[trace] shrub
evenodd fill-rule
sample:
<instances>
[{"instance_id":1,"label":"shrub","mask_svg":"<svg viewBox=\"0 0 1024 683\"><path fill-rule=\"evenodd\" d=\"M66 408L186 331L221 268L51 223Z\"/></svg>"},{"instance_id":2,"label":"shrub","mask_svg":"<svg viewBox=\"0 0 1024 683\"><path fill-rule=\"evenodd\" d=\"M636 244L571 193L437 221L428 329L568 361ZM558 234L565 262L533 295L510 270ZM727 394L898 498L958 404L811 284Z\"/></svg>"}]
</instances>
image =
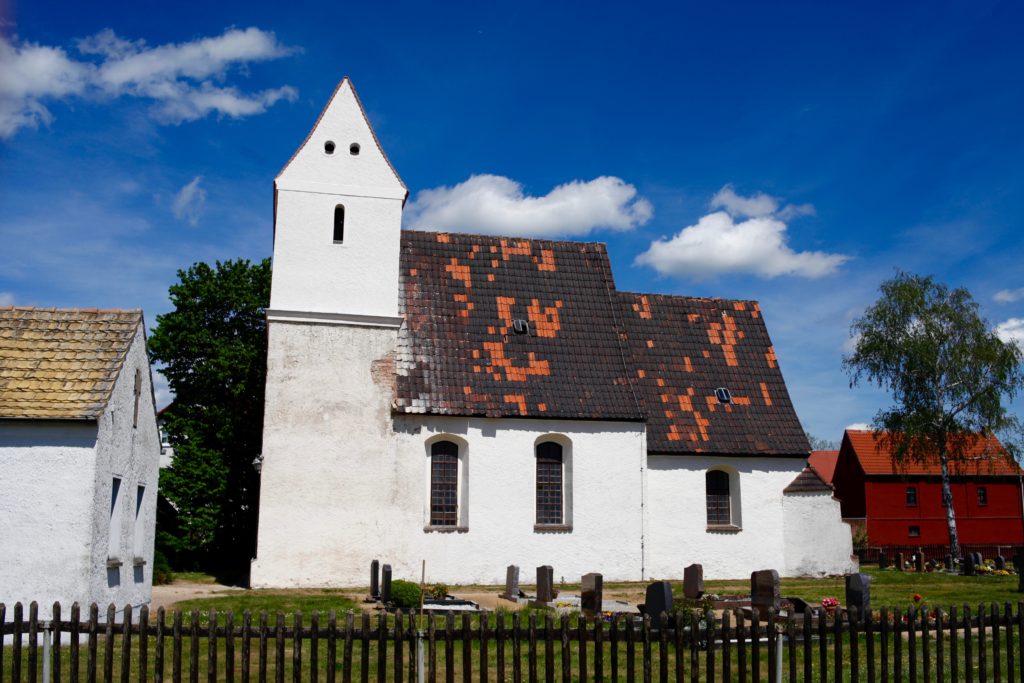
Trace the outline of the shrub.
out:
<instances>
[{"instance_id":1,"label":"shrub","mask_svg":"<svg viewBox=\"0 0 1024 683\"><path fill-rule=\"evenodd\" d=\"M391 586L391 603L397 608L406 610L409 609L419 608L421 592L418 584L404 580L394 580Z\"/></svg>"},{"instance_id":2,"label":"shrub","mask_svg":"<svg viewBox=\"0 0 1024 683\"><path fill-rule=\"evenodd\" d=\"M157 550L154 552L153 565L153 585L166 585L172 583L175 578L168 561L161 551Z\"/></svg>"}]
</instances>

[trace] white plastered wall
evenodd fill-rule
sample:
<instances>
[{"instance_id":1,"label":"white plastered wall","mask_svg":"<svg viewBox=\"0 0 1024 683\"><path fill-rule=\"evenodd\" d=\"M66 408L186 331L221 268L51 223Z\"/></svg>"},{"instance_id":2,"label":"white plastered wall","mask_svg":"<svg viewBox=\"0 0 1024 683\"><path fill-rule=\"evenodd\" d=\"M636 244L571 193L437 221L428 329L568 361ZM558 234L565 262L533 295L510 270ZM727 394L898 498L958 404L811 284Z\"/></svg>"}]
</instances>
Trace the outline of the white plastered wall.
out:
<instances>
[{"instance_id":1,"label":"white plastered wall","mask_svg":"<svg viewBox=\"0 0 1024 683\"><path fill-rule=\"evenodd\" d=\"M681 578L685 567L694 563L703 564L705 579L747 578L752 571L776 568L782 575L786 566L783 530L783 490L802 470L806 460L799 458L687 456L648 456L648 538L649 576L656 578ZM733 498L732 513L739 531L709 531L707 527L705 488L705 476L708 469L721 469L730 472L730 492ZM738 496L735 487L737 480L739 485Z\"/></svg>"},{"instance_id":2,"label":"white plastered wall","mask_svg":"<svg viewBox=\"0 0 1024 683\"><path fill-rule=\"evenodd\" d=\"M829 493L788 493L783 496L783 517L786 564L785 574L793 576L817 576L852 573L859 570L859 564L853 555L851 527L842 521L839 502Z\"/></svg>"},{"instance_id":3,"label":"white plastered wall","mask_svg":"<svg viewBox=\"0 0 1024 683\"><path fill-rule=\"evenodd\" d=\"M393 371L388 363L396 335L395 330L271 322L258 552L252 568L252 587L366 585L371 559L392 565L395 578L419 579L421 560L427 561L428 581L500 583L508 564L520 565L524 582L533 580L537 565L552 564L556 577L577 580L584 572L599 571L609 580L640 578L642 569L642 482L645 446L643 426L636 423L403 416L392 418L390 406ZM567 479L571 479L572 532L535 532L535 443L550 437L567 445ZM429 443L445 436L460 444L464 532L426 531Z\"/></svg>"},{"instance_id":4,"label":"white plastered wall","mask_svg":"<svg viewBox=\"0 0 1024 683\"><path fill-rule=\"evenodd\" d=\"M53 602L91 601L92 528L91 523L95 494L93 487L97 430L95 421L0 421L0 558L0 602L7 604L9 615L14 602L23 602L27 617L29 601L36 600L40 605L41 613L49 615Z\"/></svg>"},{"instance_id":5,"label":"white plastered wall","mask_svg":"<svg viewBox=\"0 0 1024 683\"><path fill-rule=\"evenodd\" d=\"M120 608L127 604L138 606L149 603L151 597L156 508L160 452L160 442L155 413L149 361L146 353L144 332L140 324L119 374L106 409L98 422L97 452L91 520L92 546L90 576L92 599L103 606L112 602ZM120 514L112 517L120 521L120 528L111 528L111 490L113 476L121 479L119 499ZM137 425L133 427L136 368L140 371L141 382ZM145 487L142 503L136 516L137 490L140 485ZM108 559L121 562L120 566L108 567Z\"/></svg>"}]
</instances>

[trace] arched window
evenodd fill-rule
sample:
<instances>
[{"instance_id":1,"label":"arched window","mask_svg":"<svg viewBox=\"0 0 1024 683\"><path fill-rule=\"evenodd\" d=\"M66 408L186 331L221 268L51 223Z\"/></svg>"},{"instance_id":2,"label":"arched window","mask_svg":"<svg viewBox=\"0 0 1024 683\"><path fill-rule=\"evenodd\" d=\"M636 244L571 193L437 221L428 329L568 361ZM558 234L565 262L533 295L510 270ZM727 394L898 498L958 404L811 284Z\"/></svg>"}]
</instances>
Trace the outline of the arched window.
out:
<instances>
[{"instance_id":1,"label":"arched window","mask_svg":"<svg viewBox=\"0 0 1024 683\"><path fill-rule=\"evenodd\" d=\"M706 473L706 498L707 526L724 526L732 524L730 486L729 473L719 470L711 470Z\"/></svg>"},{"instance_id":2,"label":"arched window","mask_svg":"<svg viewBox=\"0 0 1024 683\"><path fill-rule=\"evenodd\" d=\"M560 525L564 523L563 507L563 459L562 446L554 442L542 442L536 446L536 525Z\"/></svg>"},{"instance_id":3,"label":"arched window","mask_svg":"<svg viewBox=\"0 0 1024 683\"><path fill-rule=\"evenodd\" d=\"M337 204L334 211L333 236L333 240L335 244L343 243L344 239L345 206Z\"/></svg>"},{"instance_id":4,"label":"arched window","mask_svg":"<svg viewBox=\"0 0 1024 683\"><path fill-rule=\"evenodd\" d=\"M431 445L430 513L430 526L454 526L458 525L458 445L450 441L439 441Z\"/></svg>"}]
</instances>

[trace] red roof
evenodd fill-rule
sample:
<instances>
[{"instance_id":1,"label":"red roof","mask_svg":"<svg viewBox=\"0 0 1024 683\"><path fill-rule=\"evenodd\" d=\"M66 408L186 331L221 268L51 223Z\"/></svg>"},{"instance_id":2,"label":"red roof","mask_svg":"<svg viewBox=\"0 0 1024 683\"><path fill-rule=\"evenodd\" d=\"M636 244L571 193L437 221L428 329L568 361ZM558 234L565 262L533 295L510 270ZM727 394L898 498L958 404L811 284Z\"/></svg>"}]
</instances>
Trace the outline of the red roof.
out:
<instances>
[{"instance_id":1,"label":"red roof","mask_svg":"<svg viewBox=\"0 0 1024 683\"><path fill-rule=\"evenodd\" d=\"M835 469L839 454L839 450L824 450L822 451L813 451L809 458L809 463L825 482L832 483Z\"/></svg>"},{"instance_id":2,"label":"red roof","mask_svg":"<svg viewBox=\"0 0 1024 683\"><path fill-rule=\"evenodd\" d=\"M941 474L937 456L922 462L907 461L899 465L894 464L891 453L883 437L876 437L872 431L847 430L844 437L843 450L849 445L866 475L930 475L937 476ZM980 436L968 437L965 458L950 463L950 473L954 475L987 476L1016 476L1023 472L1012 459L999 441L994 437L984 438Z\"/></svg>"}]
</instances>

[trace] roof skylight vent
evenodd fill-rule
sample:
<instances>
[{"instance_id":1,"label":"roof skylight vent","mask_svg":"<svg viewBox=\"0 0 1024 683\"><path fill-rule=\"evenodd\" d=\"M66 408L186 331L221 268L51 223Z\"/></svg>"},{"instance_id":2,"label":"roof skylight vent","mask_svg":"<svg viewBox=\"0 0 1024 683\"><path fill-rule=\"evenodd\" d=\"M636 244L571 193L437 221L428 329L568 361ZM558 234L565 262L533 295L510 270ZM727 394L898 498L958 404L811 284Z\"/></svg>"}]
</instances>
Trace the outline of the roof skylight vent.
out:
<instances>
[{"instance_id":1,"label":"roof skylight vent","mask_svg":"<svg viewBox=\"0 0 1024 683\"><path fill-rule=\"evenodd\" d=\"M715 394L717 399L719 403L723 404L727 404L731 403L732 399L729 389L723 387L715 388Z\"/></svg>"},{"instance_id":2,"label":"roof skylight vent","mask_svg":"<svg viewBox=\"0 0 1024 683\"><path fill-rule=\"evenodd\" d=\"M525 335L529 334L529 322L524 319L516 319L512 321L512 330L514 334L519 335Z\"/></svg>"}]
</instances>

